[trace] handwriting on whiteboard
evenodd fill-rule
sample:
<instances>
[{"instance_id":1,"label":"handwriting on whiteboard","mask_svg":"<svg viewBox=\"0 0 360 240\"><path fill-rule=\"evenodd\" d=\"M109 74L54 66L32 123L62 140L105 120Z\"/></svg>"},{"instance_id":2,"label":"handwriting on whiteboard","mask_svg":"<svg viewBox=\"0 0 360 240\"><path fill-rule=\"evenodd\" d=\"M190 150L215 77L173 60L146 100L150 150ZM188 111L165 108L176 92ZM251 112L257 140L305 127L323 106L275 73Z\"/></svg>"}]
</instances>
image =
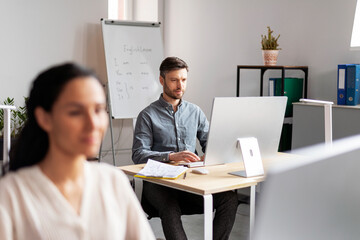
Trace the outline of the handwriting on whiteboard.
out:
<instances>
[{"instance_id":1,"label":"handwriting on whiteboard","mask_svg":"<svg viewBox=\"0 0 360 240\"><path fill-rule=\"evenodd\" d=\"M140 46L130 46L125 44L124 43L123 48L124 53L132 55L132 54L137 53L151 53L152 51L152 49L151 48L147 48Z\"/></svg>"},{"instance_id":2,"label":"handwriting on whiteboard","mask_svg":"<svg viewBox=\"0 0 360 240\"><path fill-rule=\"evenodd\" d=\"M113 58L112 69L113 67L113 80L115 84L115 95L118 101L129 101L134 98L139 97L139 94L143 95L147 95L148 92L151 91L153 84L157 79L158 72L154 73L154 71L149 64L149 60L153 52L152 48L140 46L134 46L127 44L123 44L122 48L119 48L121 52L117 55L115 54Z\"/></svg>"}]
</instances>

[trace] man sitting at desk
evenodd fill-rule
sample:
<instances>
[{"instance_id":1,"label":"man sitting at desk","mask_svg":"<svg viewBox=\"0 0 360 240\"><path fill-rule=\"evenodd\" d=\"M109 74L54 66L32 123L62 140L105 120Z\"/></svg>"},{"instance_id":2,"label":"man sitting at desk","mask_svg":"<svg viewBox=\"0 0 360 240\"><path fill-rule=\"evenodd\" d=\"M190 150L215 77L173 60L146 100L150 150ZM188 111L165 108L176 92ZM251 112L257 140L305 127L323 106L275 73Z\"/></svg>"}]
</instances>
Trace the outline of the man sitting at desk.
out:
<instances>
[{"instance_id":1,"label":"man sitting at desk","mask_svg":"<svg viewBox=\"0 0 360 240\"><path fill-rule=\"evenodd\" d=\"M158 100L154 102L144 109L138 116L135 129L132 153L132 159L135 164L146 163L148 159L151 159L163 162L193 162L203 160L195 154L196 138L198 139L204 153L205 150L209 126L205 115L199 107L182 99L187 83L187 78L188 66L184 61L176 57L168 57L160 64L160 82L163 87L163 92ZM190 214L199 213L203 213L203 200L202 196L189 193L162 186L144 181L143 188L142 202L147 201L157 212L160 217L164 233L166 239L187 239L182 225L181 218L182 213ZM213 234L214 239L228 239L234 222L238 204L236 192L231 191L213 194L213 205L216 212L213 222L214 229Z\"/></svg>"}]
</instances>

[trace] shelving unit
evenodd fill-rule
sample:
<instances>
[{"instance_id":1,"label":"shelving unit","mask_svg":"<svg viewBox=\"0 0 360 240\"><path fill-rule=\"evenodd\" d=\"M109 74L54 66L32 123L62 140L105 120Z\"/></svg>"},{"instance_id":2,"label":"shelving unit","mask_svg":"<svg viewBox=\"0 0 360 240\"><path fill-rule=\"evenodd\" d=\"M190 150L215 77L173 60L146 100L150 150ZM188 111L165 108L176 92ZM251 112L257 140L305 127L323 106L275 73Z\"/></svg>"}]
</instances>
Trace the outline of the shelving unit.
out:
<instances>
[{"instance_id":1,"label":"shelving unit","mask_svg":"<svg viewBox=\"0 0 360 240\"><path fill-rule=\"evenodd\" d=\"M236 96L240 98L240 73L242 69L250 69L256 70L256 69L260 70L260 96L263 96L264 75L267 70L277 70L281 71L281 95L284 96L284 86L285 72L289 70L294 70L303 71L305 76L304 75L303 90L303 95L302 93L303 98L307 98L308 78L308 66L275 66L253 65L237 65L237 81ZM285 117L284 122L283 129L281 138L279 151L283 151L290 150L292 145L292 117Z\"/></svg>"},{"instance_id":2,"label":"shelving unit","mask_svg":"<svg viewBox=\"0 0 360 240\"><path fill-rule=\"evenodd\" d=\"M308 77L308 66L274 66L254 65L237 65L237 81L236 96L239 97L240 95L240 73L241 69L259 69L260 71L260 96L263 96L263 91L264 75L267 70L281 70L282 88L281 92L283 96L284 94L284 85L285 71L290 70L298 70L303 71L305 75L304 78L304 83L303 94L304 98L307 98Z\"/></svg>"}]
</instances>

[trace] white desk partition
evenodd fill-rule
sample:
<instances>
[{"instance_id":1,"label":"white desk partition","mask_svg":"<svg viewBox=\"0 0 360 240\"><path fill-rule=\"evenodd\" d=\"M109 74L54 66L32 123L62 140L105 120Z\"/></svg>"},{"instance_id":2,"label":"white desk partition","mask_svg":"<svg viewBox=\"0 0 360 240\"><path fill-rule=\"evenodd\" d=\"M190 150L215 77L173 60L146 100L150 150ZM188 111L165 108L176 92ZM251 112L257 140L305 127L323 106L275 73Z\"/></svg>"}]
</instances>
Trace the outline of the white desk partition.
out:
<instances>
[{"instance_id":1,"label":"white desk partition","mask_svg":"<svg viewBox=\"0 0 360 240\"><path fill-rule=\"evenodd\" d=\"M300 102L311 103L321 105L325 106L324 107L325 131L325 142L327 146L330 146L332 143L332 108L333 102L327 101L318 100L308 99L300 99Z\"/></svg>"},{"instance_id":2,"label":"white desk partition","mask_svg":"<svg viewBox=\"0 0 360 240\"><path fill-rule=\"evenodd\" d=\"M358 224L360 220L360 211L359 204L360 194L358 169L360 169L359 157L360 153L360 134L342 139L336 139L330 148L326 143L327 150L324 152L324 144L320 144L293 151L293 159L288 158L286 163L280 164L267 171L267 178L262 188L261 197L258 203L255 229L252 240L274 239L279 240L302 240L306 239L327 240L350 239L359 239L360 231Z\"/></svg>"},{"instance_id":3,"label":"white desk partition","mask_svg":"<svg viewBox=\"0 0 360 240\"><path fill-rule=\"evenodd\" d=\"M3 165L5 165L8 163L9 159L9 152L11 144L11 138L10 117L10 113L12 109L16 109L16 107L15 106L1 105L0 104L0 109L4 109L4 122L3 141Z\"/></svg>"}]
</instances>

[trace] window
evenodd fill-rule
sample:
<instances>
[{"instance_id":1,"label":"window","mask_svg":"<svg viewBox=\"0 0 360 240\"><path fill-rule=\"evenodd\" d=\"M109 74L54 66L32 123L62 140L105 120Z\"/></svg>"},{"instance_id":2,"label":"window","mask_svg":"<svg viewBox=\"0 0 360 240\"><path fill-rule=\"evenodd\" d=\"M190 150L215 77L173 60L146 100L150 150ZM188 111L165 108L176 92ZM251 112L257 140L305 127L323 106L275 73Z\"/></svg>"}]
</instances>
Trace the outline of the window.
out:
<instances>
[{"instance_id":1,"label":"window","mask_svg":"<svg viewBox=\"0 0 360 240\"><path fill-rule=\"evenodd\" d=\"M124 20L147 21L154 21L154 22L158 21L158 7L159 3L158 0L108 0L108 18L116 20Z\"/></svg>"},{"instance_id":2,"label":"window","mask_svg":"<svg viewBox=\"0 0 360 240\"><path fill-rule=\"evenodd\" d=\"M360 1L358 0L356 6L354 21L352 34L351 38L351 42L350 46L353 47L359 48L360 50Z\"/></svg>"},{"instance_id":3,"label":"window","mask_svg":"<svg viewBox=\"0 0 360 240\"><path fill-rule=\"evenodd\" d=\"M124 10L129 8L127 7L130 6L129 2L131 1L127 0L108 0L108 17L109 19L120 20L128 20L129 18L128 14L126 14L132 11L126 11Z\"/></svg>"}]
</instances>

